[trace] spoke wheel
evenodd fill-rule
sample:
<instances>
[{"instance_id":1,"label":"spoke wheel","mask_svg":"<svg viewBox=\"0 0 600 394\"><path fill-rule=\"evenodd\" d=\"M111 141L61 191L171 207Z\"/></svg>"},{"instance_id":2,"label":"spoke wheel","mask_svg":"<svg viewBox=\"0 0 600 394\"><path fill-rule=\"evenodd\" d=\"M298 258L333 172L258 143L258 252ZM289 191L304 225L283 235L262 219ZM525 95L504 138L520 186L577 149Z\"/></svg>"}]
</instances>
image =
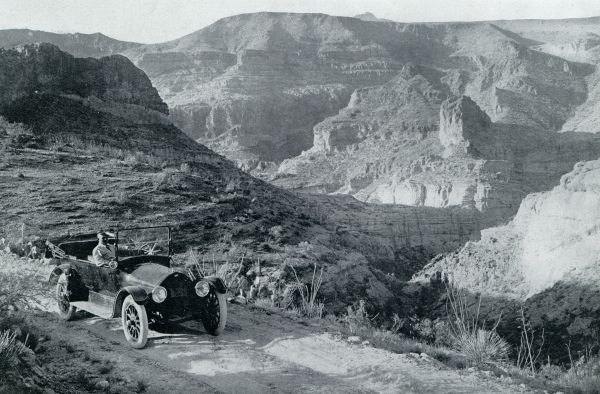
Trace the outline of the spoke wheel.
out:
<instances>
[{"instance_id":1,"label":"spoke wheel","mask_svg":"<svg viewBox=\"0 0 600 394\"><path fill-rule=\"evenodd\" d=\"M74 316L76 312L76 308L71 305L69 298L68 279L64 273L60 275L60 276L57 282L56 291L56 298L58 311L58 315L65 320L71 320Z\"/></svg>"},{"instance_id":2,"label":"spoke wheel","mask_svg":"<svg viewBox=\"0 0 600 394\"><path fill-rule=\"evenodd\" d=\"M122 325L125 337L131 346L135 348L144 348L147 342L148 330L148 320L146 311L144 306L136 303L131 296L127 296L123 302L122 311Z\"/></svg>"},{"instance_id":3,"label":"spoke wheel","mask_svg":"<svg viewBox=\"0 0 600 394\"><path fill-rule=\"evenodd\" d=\"M216 292L214 288L211 288L210 292L205 298L203 304L203 309L201 317L203 325L206 330L209 334L217 336L221 334L226 326L227 314L227 307L225 295Z\"/></svg>"}]
</instances>

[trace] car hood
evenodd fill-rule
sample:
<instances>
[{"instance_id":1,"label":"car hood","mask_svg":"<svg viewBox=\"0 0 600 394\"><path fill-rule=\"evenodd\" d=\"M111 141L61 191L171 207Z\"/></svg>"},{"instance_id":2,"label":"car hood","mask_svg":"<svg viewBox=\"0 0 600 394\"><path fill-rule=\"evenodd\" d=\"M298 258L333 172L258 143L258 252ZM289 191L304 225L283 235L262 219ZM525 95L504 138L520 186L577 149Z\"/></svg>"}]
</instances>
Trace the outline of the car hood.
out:
<instances>
[{"instance_id":1,"label":"car hood","mask_svg":"<svg viewBox=\"0 0 600 394\"><path fill-rule=\"evenodd\" d=\"M179 272L175 270L156 263L144 263L146 264L141 264L133 269L130 273L125 275L125 282L129 285L136 285L153 288L159 285L170 275Z\"/></svg>"}]
</instances>

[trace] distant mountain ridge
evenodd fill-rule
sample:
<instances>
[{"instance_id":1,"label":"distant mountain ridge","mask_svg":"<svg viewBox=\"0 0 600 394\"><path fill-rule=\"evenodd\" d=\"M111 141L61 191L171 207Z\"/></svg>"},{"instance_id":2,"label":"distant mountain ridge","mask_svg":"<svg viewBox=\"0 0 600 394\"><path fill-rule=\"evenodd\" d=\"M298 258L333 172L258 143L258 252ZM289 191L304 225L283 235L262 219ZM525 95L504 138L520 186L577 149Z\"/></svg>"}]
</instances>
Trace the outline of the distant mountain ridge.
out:
<instances>
[{"instance_id":1,"label":"distant mountain ridge","mask_svg":"<svg viewBox=\"0 0 600 394\"><path fill-rule=\"evenodd\" d=\"M0 47L7 49L21 45L39 43L44 42L53 44L59 47L63 50L77 57L99 57L121 53L126 50L142 45L137 43L117 40L100 33L87 34L79 33L55 33L26 29L8 29L4 30L0 30Z\"/></svg>"},{"instance_id":2,"label":"distant mountain ridge","mask_svg":"<svg viewBox=\"0 0 600 394\"><path fill-rule=\"evenodd\" d=\"M595 65L600 56L600 30L595 18L557 21L506 21L459 23L411 23L381 22L320 14L260 13L231 16L176 40L158 44L109 43L93 46L93 51L119 50L147 73L170 109L170 119L190 136L237 163L242 168L279 185L298 190L344 193L366 201L444 206L473 204L472 196L487 196L498 203L502 214L493 220L500 220L516 211L524 194L556 185L560 172L571 167L575 161L596 155L595 141L589 150L574 149L600 130L600 75ZM497 135L492 155L473 157L470 150L464 158L442 157L445 149L439 141L439 106L445 98L468 96L491 120ZM510 138L523 139L517 160L509 154L516 145ZM579 137L557 138L556 132L582 131ZM549 149L552 155L542 155L536 145ZM481 202L483 211L490 206Z\"/></svg>"}]
</instances>

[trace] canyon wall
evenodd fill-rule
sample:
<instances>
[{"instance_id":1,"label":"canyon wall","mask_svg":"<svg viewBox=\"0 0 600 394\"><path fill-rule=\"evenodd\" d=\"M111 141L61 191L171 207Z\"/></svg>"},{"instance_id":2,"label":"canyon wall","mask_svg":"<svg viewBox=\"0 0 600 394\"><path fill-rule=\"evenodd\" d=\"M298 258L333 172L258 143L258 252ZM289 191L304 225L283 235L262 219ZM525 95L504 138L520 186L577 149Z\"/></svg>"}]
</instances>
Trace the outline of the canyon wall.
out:
<instances>
[{"instance_id":1,"label":"canyon wall","mask_svg":"<svg viewBox=\"0 0 600 394\"><path fill-rule=\"evenodd\" d=\"M586 284L599 275L598 266L600 251L600 160L577 163L572 171L561 178L560 184L548 192L530 194L523 201L514 219L507 225L483 230L481 241L469 243L458 251L434 260L416 279L423 279L439 271L451 277L459 287L490 295L501 295L524 299L551 288L559 282L587 276Z\"/></svg>"}]
</instances>

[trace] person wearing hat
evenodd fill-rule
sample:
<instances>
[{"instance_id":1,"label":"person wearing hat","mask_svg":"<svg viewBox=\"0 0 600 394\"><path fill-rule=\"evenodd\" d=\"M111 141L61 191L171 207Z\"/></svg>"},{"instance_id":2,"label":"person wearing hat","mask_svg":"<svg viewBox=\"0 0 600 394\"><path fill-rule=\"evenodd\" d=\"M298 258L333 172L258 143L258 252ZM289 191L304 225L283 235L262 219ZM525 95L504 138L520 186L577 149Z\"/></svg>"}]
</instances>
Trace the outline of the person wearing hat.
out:
<instances>
[{"instance_id":1,"label":"person wearing hat","mask_svg":"<svg viewBox=\"0 0 600 394\"><path fill-rule=\"evenodd\" d=\"M111 262L115 260L115 253L114 249L111 245L107 245L107 241L111 236L107 233L99 233L98 236L99 242L97 246L93 250L92 256L94 261L98 267L109 266Z\"/></svg>"}]
</instances>

